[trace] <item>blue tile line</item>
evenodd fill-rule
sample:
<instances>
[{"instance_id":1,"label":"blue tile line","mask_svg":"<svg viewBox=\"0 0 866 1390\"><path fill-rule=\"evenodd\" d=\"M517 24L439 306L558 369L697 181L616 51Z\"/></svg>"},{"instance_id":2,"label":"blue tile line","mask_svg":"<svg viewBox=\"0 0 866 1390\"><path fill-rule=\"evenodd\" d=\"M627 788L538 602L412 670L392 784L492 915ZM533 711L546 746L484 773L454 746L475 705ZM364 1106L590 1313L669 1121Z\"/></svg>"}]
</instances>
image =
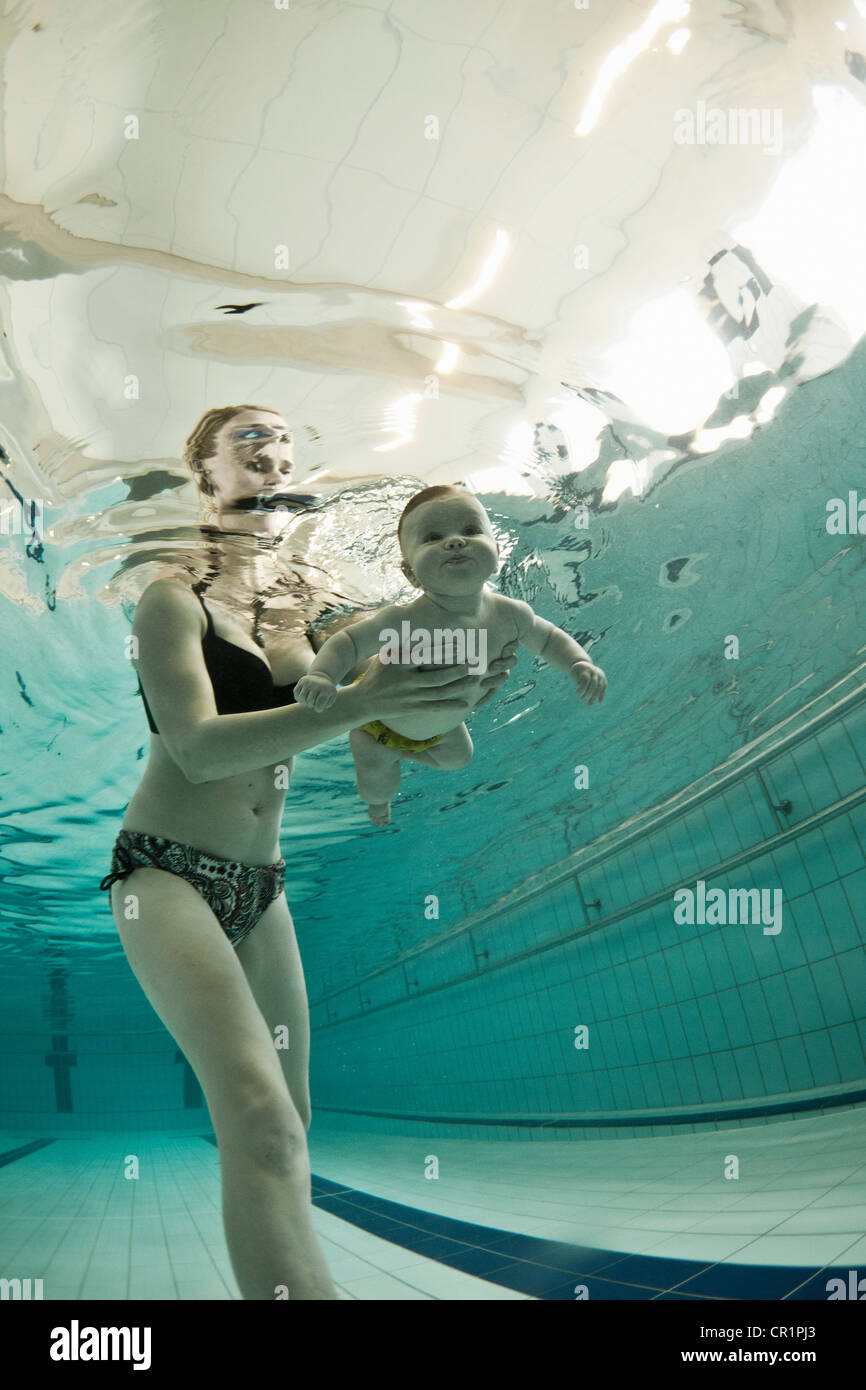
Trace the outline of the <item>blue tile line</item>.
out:
<instances>
[{"instance_id":1,"label":"blue tile line","mask_svg":"<svg viewBox=\"0 0 866 1390\"><path fill-rule=\"evenodd\" d=\"M645 1115L557 1115L551 1116L414 1114L371 1109L357 1110L337 1106L317 1105L317 1111L352 1116L356 1118L378 1118L429 1124L545 1129L616 1128L661 1127L688 1124L711 1124L746 1118L757 1118L858 1105L866 1102L866 1088L862 1087L843 1092L752 1104L745 1102L710 1110L690 1110L670 1113L661 1111Z\"/></svg>"},{"instance_id":2,"label":"blue tile line","mask_svg":"<svg viewBox=\"0 0 866 1390\"><path fill-rule=\"evenodd\" d=\"M0 1153L0 1167L10 1164L57 1141L57 1137L38 1139L16 1148Z\"/></svg>"}]
</instances>

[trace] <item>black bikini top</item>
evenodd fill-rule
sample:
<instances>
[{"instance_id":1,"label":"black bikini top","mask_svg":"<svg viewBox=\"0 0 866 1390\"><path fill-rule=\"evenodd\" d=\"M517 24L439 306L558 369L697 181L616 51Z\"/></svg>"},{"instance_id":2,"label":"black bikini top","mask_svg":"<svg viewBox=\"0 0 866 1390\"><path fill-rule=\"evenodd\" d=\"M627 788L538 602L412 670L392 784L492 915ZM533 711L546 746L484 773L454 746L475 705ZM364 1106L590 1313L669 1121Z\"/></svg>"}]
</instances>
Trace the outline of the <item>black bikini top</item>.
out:
<instances>
[{"instance_id":1,"label":"black bikini top","mask_svg":"<svg viewBox=\"0 0 866 1390\"><path fill-rule=\"evenodd\" d=\"M206 666L212 683L218 714L244 713L279 707L295 703L294 684L278 686L274 684L271 670L265 659L217 635L214 630L211 615L199 593L195 591L207 618L207 630L202 639L202 649ZM138 684L150 730L159 733L139 679Z\"/></svg>"}]
</instances>

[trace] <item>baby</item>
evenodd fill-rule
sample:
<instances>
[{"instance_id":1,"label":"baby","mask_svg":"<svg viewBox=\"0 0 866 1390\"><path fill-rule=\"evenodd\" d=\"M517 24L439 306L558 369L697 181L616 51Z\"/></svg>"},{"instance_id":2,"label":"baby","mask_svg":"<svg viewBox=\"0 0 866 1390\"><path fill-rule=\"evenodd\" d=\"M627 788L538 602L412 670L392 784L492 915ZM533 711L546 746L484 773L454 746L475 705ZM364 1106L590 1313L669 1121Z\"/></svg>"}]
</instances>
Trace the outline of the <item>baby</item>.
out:
<instances>
[{"instance_id":1,"label":"baby","mask_svg":"<svg viewBox=\"0 0 866 1390\"><path fill-rule=\"evenodd\" d=\"M498 570L499 550L486 512L474 496L458 486L435 485L410 498L397 525L404 576L423 593L409 604L390 605L338 632L320 648L308 672L295 684L295 700L315 710L327 710L336 698L336 687L355 666L379 652L380 661L422 664L468 664L477 686L466 695L463 708L433 714L422 710L394 721L393 728L375 720L349 732L358 788L373 823L384 826L390 822L390 802L399 787L401 758L448 770L465 766L474 753L464 719L487 695L481 683L489 662L498 658L506 644L514 640L570 676L580 696L590 705L603 699L607 682L603 672L568 634L536 615L527 603L499 595L485 588L485 581Z\"/></svg>"}]
</instances>

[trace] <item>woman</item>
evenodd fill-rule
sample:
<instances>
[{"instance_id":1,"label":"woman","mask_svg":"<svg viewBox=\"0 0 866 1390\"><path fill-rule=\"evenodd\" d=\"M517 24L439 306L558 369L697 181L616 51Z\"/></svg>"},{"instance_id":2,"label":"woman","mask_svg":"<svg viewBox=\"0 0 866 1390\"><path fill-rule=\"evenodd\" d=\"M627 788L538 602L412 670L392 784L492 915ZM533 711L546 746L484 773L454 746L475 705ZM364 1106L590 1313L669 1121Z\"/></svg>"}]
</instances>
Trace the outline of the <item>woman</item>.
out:
<instances>
[{"instance_id":1,"label":"woman","mask_svg":"<svg viewBox=\"0 0 866 1390\"><path fill-rule=\"evenodd\" d=\"M244 509L243 498L284 489L292 468L290 430L279 413L251 405L208 411L187 440L186 457L225 537L222 564L208 586L208 600L178 579L161 579L149 584L136 607L137 671L152 735L149 762L123 818L105 886L127 959L154 1009L189 1061L203 1089L219 1147L225 1233L235 1275L244 1299L337 1299L313 1225L307 1133L310 1124L308 1003L294 927L283 890L285 862L279 857L280 822L293 755L374 719L452 708L475 684L464 666L436 670L384 665L373 658L362 682L341 689L332 708L322 714L293 703L293 686L313 661L315 640L295 607L262 609L261 593L273 576L268 549L287 524L287 512ZM492 696L516 659L508 652L484 681ZM275 1047L276 1030L288 1029L289 1048ZM250 612L260 615L251 633Z\"/></svg>"}]
</instances>

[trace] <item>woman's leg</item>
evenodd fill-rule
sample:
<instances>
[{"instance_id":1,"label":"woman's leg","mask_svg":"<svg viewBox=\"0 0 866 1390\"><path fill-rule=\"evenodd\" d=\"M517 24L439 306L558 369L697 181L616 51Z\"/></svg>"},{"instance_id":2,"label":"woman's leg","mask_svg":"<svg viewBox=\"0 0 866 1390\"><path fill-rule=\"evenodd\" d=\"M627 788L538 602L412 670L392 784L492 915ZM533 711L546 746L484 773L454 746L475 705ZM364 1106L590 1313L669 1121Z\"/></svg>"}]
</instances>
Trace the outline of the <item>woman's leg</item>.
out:
<instances>
[{"instance_id":1,"label":"woman's leg","mask_svg":"<svg viewBox=\"0 0 866 1390\"><path fill-rule=\"evenodd\" d=\"M151 1004L183 1052L202 1085L219 1147L224 1222L228 1247L238 1284L244 1299L332 1300L338 1298L313 1227L309 1161L304 1124L290 1095L270 1033L234 951L211 910L193 886L177 875L151 868L137 869L111 887L114 917L129 963ZM127 921L124 909L132 894L139 916Z\"/></svg>"},{"instance_id":2,"label":"woman's leg","mask_svg":"<svg viewBox=\"0 0 866 1390\"><path fill-rule=\"evenodd\" d=\"M281 894L266 910L251 933L237 946L236 953L274 1044L288 1089L305 1130L309 1130L311 1119L309 1076L310 1039L309 1010L304 973L293 922L285 896Z\"/></svg>"}]
</instances>

